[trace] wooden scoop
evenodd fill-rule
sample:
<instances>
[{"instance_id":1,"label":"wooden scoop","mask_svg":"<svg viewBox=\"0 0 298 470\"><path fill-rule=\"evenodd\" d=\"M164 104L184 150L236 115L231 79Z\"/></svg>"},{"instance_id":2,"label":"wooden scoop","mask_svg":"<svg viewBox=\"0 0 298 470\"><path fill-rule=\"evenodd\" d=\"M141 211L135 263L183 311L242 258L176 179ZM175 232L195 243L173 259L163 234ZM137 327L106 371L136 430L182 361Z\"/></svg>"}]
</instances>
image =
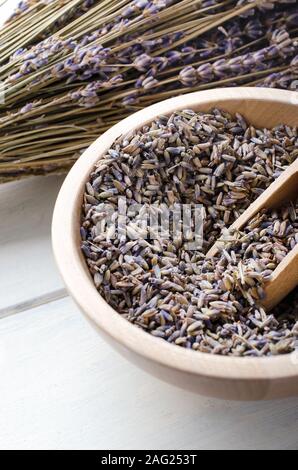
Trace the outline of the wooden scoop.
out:
<instances>
[{"instance_id":1,"label":"wooden scoop","mask_svg":"<svg viewBox=\"0 0 298 470\"><path fill-rule=\"evenodd\" d=\"M248 208L229 229L240 230L244 226L259 212L263 209L271 209L280 207L290 201L296 201L298 196L298 159L293 163L281 174L279 178L268 187ZM262 303L266 310L270 310L275 306L295 288L298 284L298 245L296 245L281 262L274 271L270 279L266 282L264 287L265 291L265 297ZM211 257L215 256L225 243L217 241L207 253L207 257Z\"/></svg>"}]
</instances>

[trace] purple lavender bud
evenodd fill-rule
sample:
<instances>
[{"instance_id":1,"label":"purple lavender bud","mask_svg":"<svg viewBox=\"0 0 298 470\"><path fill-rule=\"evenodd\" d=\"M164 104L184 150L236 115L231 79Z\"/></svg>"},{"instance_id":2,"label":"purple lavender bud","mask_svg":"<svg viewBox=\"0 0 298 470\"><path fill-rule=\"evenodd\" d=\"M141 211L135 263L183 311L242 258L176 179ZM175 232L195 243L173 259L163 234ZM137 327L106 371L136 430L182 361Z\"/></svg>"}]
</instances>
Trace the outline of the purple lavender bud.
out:
<instances>
[{"instance_id":1,"label":"purple lavender bud","mask_svg":"<svg viewBox=\"0 0 298 470\"><path fill-rule=\"evenodd\" d=\"M158 70L158 71L162 71L166 69L168 65L168 61L166 57L155 57L154 60L154 66L156 66Z\"/></svg>"},{"instance_id":2,"label":"purple lavender bud","mask_svg":"<svg viewBox=\"0 0 298 470\"><path fill-rule=\"evenodd\" d=\"M118 85L118 84L123 82L123 75L119 74L119 75L112 77L109 82L110 86Z\"/></svg>"},{"instance_id":3,"label":"purple lavender bud","mask_svg":"<svg viewBox=\"0 0 298 470\"><path fill-rule=\"evenodd\" d=\"M18 9L22 11L26 11L29 7L29 6L26 1L21 1L18 5Z\"/></svg>"},{"instance_id":4,"label":"purple lavender bud","mask_svg":"<svg viewBox=\"0 0 298 470\"><path fill-rule=\"evenodd\" d=\"M190 66L188 66L186 67L180 71L179 78L182 84L186 86L191 86L196 85L198 80L197 77L197 72L194 67Z\"/></svg>"},{"instance_id":5,"label":"purple lavender bud","mask_svg":"<svg viewBox=\"0 0 298 470\"><path fill-rule=\"evenodd\" d=\"M178 41L184 37L185 35L185 33L184 33L180 31L181 32L177 31L179 32L174 33L172 37L172 41L174 42Z\"/></svg>"},{"instance_id":6,"label":"purple lavender bud","mask_svg":"<svg viewBox=\"0 0 298 470\"><path fill-rule=\"evenodd\" d=\"M33 103L29 103L27 104L23 107L21 108L20 113L22 114L26 114L26 113L31 111L33 109L34 105Z\"/></svg>"},{"instance_id":7,"label":"purple lavender bud","mask_svg":"<svg viewBox=\"0 0 298 470\"><path fill-rule=\"evenodd\" d=\"M134 14L135 10L134 8L129 5L129 6L126 7L122 14L123 17L129 17Z\"/></svg>"},{"instance_id":8,"label":"purple lavender bud","mask_svg":"<svg viewBox=\"0 0 298 470\"><path fill-rule=\"evenodd\" d=\"M251 67L253 68L255 64L256 63L261 62L264 58L263 54L259 53L252 54L248 54L245 56L243 56L242 63L246 70L247 69Z\"/></svg>"},{"instance_id":9,"label":"purple lavender bud","mask_svg":"<svg viewBox=\"0 0 298 470\"><path fill-rule=\"evenodd\" d=\"M211 64L209 63L205 63L207 64L203 64L197 68L197 75L204 81L212 80L213 78L213 68Z\"/></svg>"},{"instance_id":10,"label":"purple lavender bud","mask_svg":"<svg viewBox=\"0 0 298 470\"><path fill-rule=\"evenodd\" d=\"M248 37L252 39L257 39L257 38L262 36L263 35L262 26L260 22L258 20L254 19L247 22L244 28L244 30Z\"/></svg>"},{"instance_id":11,"label":"purple lavender bud","mask_svg":"<svg viewBox=\"0 0 298 470\"><path fill-rule=\"evenodd\" d=\"M180 61L182 56L180 51L173 50L166 53L166 57L168 61L168 63L171 67L171 65L175 65Z\"/></svg>"},{"instance_id":12,"label":"purple lavender bud","mask_svg":"<svg viewBox=\"0 0 298 470\"><path fill-rule=\"evenodd\" d=\"M95 91L92 91L90 88L89 91L86 87L86 89L81 91L81 96L84 97L96 97L97 95Z\"/></svg>"},{"instance_id":13,"label":"purple lavender bud","mask_svg":"<svg viewBox=\"0 0 298 470\"><path fill-rule=\"evenodd\" d=\"M146 80L143 80L142 85L145 90L148 90L154 87L158 84L158 81L151 76L148 77L144 79Z\"/></svg>"},{"instance_id":14,"label":"purple lavender bud","mask_svg":"<svg viewBox=\"0 0 298 470\"><path fill-rule=\"evenodd\" d=\"M184 61L186 64L191 63L193 62L196 55L197 51L194 47L188 46L187 47L183 47L181 51L184 56Z\"/></svg>"},{"instance_id":15,"label":"purple lavender bud","mask_svg":"<svg viewBox=\"0 0 298 470\"><path fill-rule=\"evenodd\" d=\"M152 59L149 55L145 54L142 54L142 55L136 58L133 65L134 65L135 68L140 71L147 71L149 67L150 67L152 63Z\"/></svg>"},{"instance_id":16,"label":"purple lavender bud","mask_svg":"<svg viewBox=\"0 0 298 470\"><path fill-rule=\"evenodd\" d=\"M236 63L237 65L237 69L239 65L239 61L237 59L237 58L227 62L225 59L221 59L214 62L213 65L213 69L215 74L219 74L221 75L226 72L227 69L234 70L235 68Z\"/></svg>"},{"instance_id":17,"label":"purple lavender bud","mask_svg":"<svg viewBox=\"0 0 298 470\"><path fill-rule=\"evenodd\" d=\"M140 88L142 87L142 83L145 78L145 75L141 75L136 81L135 84L135 88Z\"/></svg>"},{"instance_id":18,"label":"purple lavender bud","mask_svg":"<svg viewBox=\"0 0 298 470\"><path fill-rule=\"evenodd\" d=\"M24 60L31 60L36 58L36 53L30 52L26 54L23 57Z\"/></svg>"},{"instance_id":19,"label":"purple lavender bud","mask_svg":"<svg viewBox=\"0 0 298 470\"><path fill-rule=\"evenodd\" d=\"M265 58L266 54L267 52L268 54L268 49L267 47L265 52L264 54L264 50L261 50L257 51L251 55L247 55L247 60L252 59L257 63L259 62L263 62ZM253 63L252 61L251 63Z\"/></svg>"},{"instance_id":20,"label":"purple lavender bud","mask_svg":"<svg viewBox=\"0 0 298 470\"><path fill-rule=\"evenodd\" d=\"M12 57L12 59L18 58L23 55L26 51L26 49L22 48L20 48L16 50Z\"/></svg>"},{"instance_id":21,"label":"purple lavender bud","mask_svg":"<svg viewBox=\"0 0 298 470\"><path fill-rule=\"evenodd\" d=\"M276 45L280 48L284 48L292 44L292 41L288 33L284 30L277 30L273 32L271 39L271 44Z\"/></svg>"},{"instance_id":22,"label":"purple lavender bud","mask_svg":"<svg viewBox=\"0 0 298 470\"><path fill-rule=\"evenodd\" d=\"M128 107L136 104L137 102L137 94L130 94L122 99L122 102L123 106Z\"/></svg>"},{"instance_id":23,"label":"purple lavender bud","mask_svg":"<svg viewBox=\"0 0 298 470\"><path fill-rule=\"evenodd\" d=\"M200 52L200 58L203 59L207 59L211 58L214 54L215 48L211 48L205 51Z\"/></svg>"}]
</instances>

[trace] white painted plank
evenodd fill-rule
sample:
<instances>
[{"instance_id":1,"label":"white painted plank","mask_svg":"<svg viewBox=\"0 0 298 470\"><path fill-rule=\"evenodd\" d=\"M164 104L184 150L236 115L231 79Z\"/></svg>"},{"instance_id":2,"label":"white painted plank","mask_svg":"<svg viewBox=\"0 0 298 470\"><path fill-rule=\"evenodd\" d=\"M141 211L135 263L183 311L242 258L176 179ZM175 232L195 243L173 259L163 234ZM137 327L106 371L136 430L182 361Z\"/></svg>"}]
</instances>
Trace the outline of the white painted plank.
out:
<instances>
[{"instance_id":1,"label":"white painted plank","mask_svg":"<svg viewBox=\"0 0 298 470\"><path fill-rule=\"evenodd\" d=\"M58 192L63 180L61 176L31 178L26 180L0 185L0 312L13 305L23 303L33 298L40 297L63 288L63 284L58 274L52 253L50 235L52 213Z\"/></svg>"},{"instance_id":2,"label":"white painted plank","mask_svg":"<svg viewBox=\"0 0 298 470\"><path fill-rule=\"evenodd\" d=\"M0 397L1 410L0 431L0 449L188 449L297 449L298 423L298 399L263 403L233 403L204 398L183 391L163 383L139 370L109 348L78 312L71 300L67 298L0 321L0 374L1 378Z\"/></svg>"}]
</instances>

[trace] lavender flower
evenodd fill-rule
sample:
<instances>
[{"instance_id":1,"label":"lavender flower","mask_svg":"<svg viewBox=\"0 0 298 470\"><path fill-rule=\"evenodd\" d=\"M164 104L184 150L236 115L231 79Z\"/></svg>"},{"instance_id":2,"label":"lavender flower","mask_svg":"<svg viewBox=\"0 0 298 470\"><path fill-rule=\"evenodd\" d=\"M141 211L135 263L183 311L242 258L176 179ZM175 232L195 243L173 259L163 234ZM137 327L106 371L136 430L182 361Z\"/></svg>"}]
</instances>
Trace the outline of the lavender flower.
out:
<instances>
[{"instance_id":1,"label":"lavender flower","mask_svg":"<svg viewBox=\"0 0 298 470\"><path fill-rule=\"evenodd\" d=\"M266 87L275 88L290 89L288 90L298 91L298 54L292 60L288 68L280 72L276 72L269 75L261 82L260 82L259 86Z\"/></svg>"},{"instance_id":2,"label":"lavender flower","mask_svg":"<svg viewBox=\"0 0 298 470\"><path fill-rule=\"evenodd\" d=\"M122 99L121 103L123 107L128 108L137 104L138 102L138 94L134 92L132 93L131 93L127 96Z\"/></svg>"},{"instance_id":3,"label":"lavender flower","mask_svg":"<svg viewBox=\"0 0 298 470\"><path fill-rule=\"evenodd\" d=\"M22 114L25 114L31 111L40 104L40 101L36 101L34 102L28 103L23 107L21 108L19 112Z\"/></svg>"},{"instance_id":4,"label":"lavender flower","mask_svg":"<svg viewBox=\"0 0 298 470\"><path fill-rule=\"evenodd\" d=\"M198 81L198 78L196 69L192 66L188 66L184 68L183 68L179 75L179 78L182 84L188 87L190 87L196 85ZM210 64L206 64L206 65L211 67L211 65Z\"/></svg>"},{"instance_id":5,"label":"lavender flower","mask_svg":"<svg viewBox=\"0 0 298 470\"><path fill-rule=\"evenodd\" d=\"M272 63L271 64L272 59L287 55L293 53L294 49L293 42L290 38L287 32L283 30L284 31L275 31L272 35L270 45L260 50L228 59L222 59L218 60L213 63L207 63L200 66L196 69L191 66L184 68L179 75L179 79L184 86L194 86L201 82L205 82L212 81L216 79L223 79L235 75L241 75L247 73L251 70L262 70L271 67Z\"/></svg>"},{"instance_id":6,"label":"lavender flower","mask_svg":"<svg viewBox=\"0 0 298 470\"><path fill-rule=\"evenodd\" d=\"M62 52L64 53L73 51L77 45L71 38L63 41L54 36L52 36L28 50L24 50L20 49L14 54L13 59L20 59L22 63L17 72L8 78L8 83L14 82L20 78L44 67L49 63L51 58Z\"/></svg>"},{"instance_id":7,"label":"lavender flower","mask_svg":"<svg viewBox=\"0 0 298 470\"><path fill-rule=\"evenodd\" d=\"M146 90L148 90L154 87L158 84L158 81L151 76L147 76L142 82L142 87Z\"/></svg>"},{"instance_id":8,"label":"lavender flower","mask_svg":"<svg viewBox=\"0 0 298 470\"><path fill-rule=\"evenodd\" d=\"M147 71L148 69L151 65L154 59L147 54L142 54L135 59L133 64L135 68L139 71Z\"/></svg>"},{"instance_id":9,"label":"lavender flower","mask_svg":"<svg viewBox=\"0 0 298 470\"><path fill-rule=\"evenodd\" d=\"M77 102L79 106L89 108L95 106L100 101L99 92L103 89L110 89L122 83L123 79L123 75L117 75L108 80L104 81L95 81L90 83L85 87L80 88L73 92L69 93L70 100Z\"/></svg>"}]
</instances>

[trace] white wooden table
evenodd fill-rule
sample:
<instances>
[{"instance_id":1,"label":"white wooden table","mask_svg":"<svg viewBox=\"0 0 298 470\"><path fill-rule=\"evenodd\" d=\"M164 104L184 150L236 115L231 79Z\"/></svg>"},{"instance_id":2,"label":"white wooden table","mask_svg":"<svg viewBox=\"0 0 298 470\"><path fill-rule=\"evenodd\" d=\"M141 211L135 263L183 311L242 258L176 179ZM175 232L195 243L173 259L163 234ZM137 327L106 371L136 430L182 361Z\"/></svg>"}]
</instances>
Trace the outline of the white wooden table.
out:
<instances>
[{"instance_id":1,"label":"white wooden table","mask_svg":"<svg viewBox=\"0 0 298 470\"><path fill-rule=\"evenodd\" d=\"M65 291L52 257L50 238L50 223L54 202L63 178L54 176L45 178L36 178L0 186L0 449L222 449L298 449L298 399L260 403L245 403L222 401L200 397L163 383L141 371L114 352L85 321Z\"/></svg>"}]
</instances>

